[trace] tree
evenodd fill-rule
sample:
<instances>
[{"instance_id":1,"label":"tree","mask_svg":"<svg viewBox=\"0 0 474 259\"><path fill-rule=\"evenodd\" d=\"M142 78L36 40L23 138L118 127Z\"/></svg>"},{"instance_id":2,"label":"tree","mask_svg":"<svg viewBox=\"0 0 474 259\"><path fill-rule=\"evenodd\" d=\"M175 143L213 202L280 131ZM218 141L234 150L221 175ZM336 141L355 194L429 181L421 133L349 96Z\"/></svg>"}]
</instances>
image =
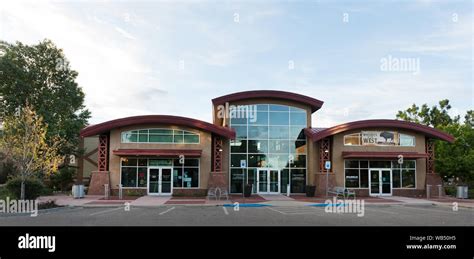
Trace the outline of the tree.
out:
<instances>
[{"instance_id":1,"label":"tree","mask_svg":"<svg viewBox=\"0 0 474 259\"><path fill-rule=\"evenodd\" d=\"M462 123L459 116L450 117L449 112L451 106L448 99L439 101L439 107L436 105L430 108L425 103L420 107L414 104L404 111L398 111L396 118L408 121L415 122L436 128L451 134L455 139L454 143L449 143L442 141L436 141L435 146L435 164L436 170L442 177L459 178L463 181L474 181L474 175L474 110L468 110Z\"/></svg>"},{"instance_id":2,"label":"tree","mask_svg":"<svg viewBox=\"0 0 474 259\"><path fill-rule=\"evenodd\" d=\"M57 137L51 138L48 144L46 140L47 132L47 125L44 124L42 117L38 115L30 106L26 106L17 113L17 115L9 116L4 118L2 135L0 139L0 147L4 154L4 159L13 163L16 168L21 180L21 199L25 199L25 181L33 176L53 173L57 171L59 164L63 161L63 157L59 153L59 148L63 141Z\"/></svg>"},{"instance_id":3,"label":"tree","mask_svg":"<svg viewBox=\"0 0 474 259\"><path fill-rule=\"evenodd\" d=\"M54 43L49 40L45 40L36 45L25 45L20 42L13 44L0 41L0 118L11 116L17 111L19 107L24 107L28 104L35 108L36 113L41 116L48 127L46 139L51 145L56 135L66 140L59 148L59 152L64 155L78 154L79 132L87 123L91 113L84 107L84 93L75 81L79 73L70 68L69 64L62 50L56 47Z\"/></svg>"}]
</instances>

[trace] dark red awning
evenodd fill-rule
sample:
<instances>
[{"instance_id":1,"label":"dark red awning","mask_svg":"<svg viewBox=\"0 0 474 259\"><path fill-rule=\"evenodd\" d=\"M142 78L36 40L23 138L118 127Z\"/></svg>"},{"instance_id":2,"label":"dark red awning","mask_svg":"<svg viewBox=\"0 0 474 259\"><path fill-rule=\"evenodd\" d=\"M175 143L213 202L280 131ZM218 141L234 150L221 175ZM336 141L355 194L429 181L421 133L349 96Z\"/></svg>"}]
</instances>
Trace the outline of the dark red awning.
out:
<instances>
[{"instance_id":1,"label":"dark red awning","mask_svg":"<svg viewBox=\"0 0 474 259\"><path fill-rule=\"evenodd\" d=\"M119 149L113 151L114 156L115 155L122 156L149 156L172 157L180 157L178 156L183 155L186 157L201 157L202 151L203 150L197 149Z\"/></svg>"},{"instance_id":2,"label":"dark red awning","mask_svg":"<svg viewBox=\"0 0 474 259\"><path fill-rule=\"evenodd\" d=\"M343 151L342 154L343 158L392 158L396 159L400 155L401 155L405 158L425 158L428 156L426 153L410 152L367 152L347 151Z\"/></svg>"}]
</instances>

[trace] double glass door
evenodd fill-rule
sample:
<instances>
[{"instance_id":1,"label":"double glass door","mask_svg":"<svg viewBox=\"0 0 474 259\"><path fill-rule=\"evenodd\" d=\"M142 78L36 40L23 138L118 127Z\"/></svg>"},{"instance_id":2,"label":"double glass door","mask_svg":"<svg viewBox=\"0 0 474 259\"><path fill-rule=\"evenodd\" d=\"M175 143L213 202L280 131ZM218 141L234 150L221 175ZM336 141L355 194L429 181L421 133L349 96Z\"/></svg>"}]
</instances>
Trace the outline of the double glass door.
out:
<instances>
[{"instance_id":1,"label":"double glass door","mask_svg":"<svg viewBox=\"0 0 474 259\"><path fill-rule=\"evenodd\" d=\"M168 167L149 167L148 170L148 195L171 195L172 193L173 180L172 177L172 168Z\"/></svg>"},{"instance_id":2,"label":"double glass door","mask_svg":"<svg viewBox=\"0 0 474 259\"><path fill-rule=\"evenodd\" d=\"M370 195L377 196L388 196L392 195L392 187L391 170L387 169L370 169L369 180L370 191Z\"/></svg>"},{"instance_id":3,"label":"double glass door","mask_svg":"<svg viewBox=\"0 0 474 259\"><path fill-rule=\"evenodd\" d=\"M280 192L280 171L278 170L273 169L259 168L257 171L257 193L266 194L279 194Z\"/></svg>"}]
</instances>

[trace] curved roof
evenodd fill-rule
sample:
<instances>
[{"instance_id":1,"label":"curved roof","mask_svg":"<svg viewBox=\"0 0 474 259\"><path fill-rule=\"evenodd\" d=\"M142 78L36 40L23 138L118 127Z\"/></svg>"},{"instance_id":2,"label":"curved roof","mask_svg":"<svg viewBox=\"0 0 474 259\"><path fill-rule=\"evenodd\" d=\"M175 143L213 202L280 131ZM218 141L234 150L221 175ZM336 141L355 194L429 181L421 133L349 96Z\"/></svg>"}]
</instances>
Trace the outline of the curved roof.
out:
<instances>
[{"instance_id":1,"label":"curved roof","mask_svg":"<svg viewBox=\"0 0 474 259\"><path fill-rule=\"evenodd\" d=\"M231 102L249 99L267 98L275 99L298 102L310 106L313 112L319 110L322 106L324 102L313 98L308 96L298 94L290 92L270 90L255 90L253 91L247 91L234 93L227 95L222 96L212 99L212 103L215 105L225 104L227 102Z\"/></svg>"},{"instance_id":2,"label":"curved roof","mask_svg":"<svg viewBox=\"0 0 474 259\"><path fill-rule=\"evenodd\" d=\"M395 120L380 119L376 120L367 120L355 121L342 124L329 128L316 130L315 128L309 128L305 129L305 132L309 138L313 141L317 141L326 137L337 134L343 132L356 129L375 128L398 128L415 131L423 134L429 137L446 141L451 143L454 141L454 137L444 132L437 129L416 123L405 121L399 120Z\"/></svg>"},{"instance_id":3,"label":"curved roof","mask_svg":"<svg viewBox=\"0 0 474 259\"><path fill-rule=\"evenodd\" d=\"M235 131L231 130L231 129L211 124L203 121L185 117L165 115L146 115L142 116L137 116L122 118L101 123L89 126L81 130L80 135L82 137L86 137L106 133L115 128L133 125L158 124L166 124L171 125L184 126L209 132L231 139L235 138Z\"/></svg>"}]
</instances>

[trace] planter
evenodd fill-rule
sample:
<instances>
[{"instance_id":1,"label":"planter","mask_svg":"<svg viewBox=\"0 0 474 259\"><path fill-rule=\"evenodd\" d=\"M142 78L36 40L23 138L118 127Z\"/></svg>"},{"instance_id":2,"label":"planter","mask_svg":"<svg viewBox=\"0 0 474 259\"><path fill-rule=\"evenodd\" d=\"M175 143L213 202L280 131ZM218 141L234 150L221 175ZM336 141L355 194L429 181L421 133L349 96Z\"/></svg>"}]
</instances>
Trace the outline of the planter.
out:
<instances>
[{"instance_id":1,"label":"planter","mask_svg":"<svg viewBox=\"0 0 474 259\"><path fill-rule=\"evenodd\" d=\"M307 185L309 186L306 186L306 197L313 197L315 196L316 186L311 185Z\"/></svg>"},{"instance_id":2,"label":"planter","mask_svg":"<svg viewBox=\"0 0 474 259\"><path fill-rule=\"evenodd\" d=\"M244 185L244 197L250 197L252 193L252 184L246 184L248 185Z\"/></svg>"}]
</instances>

